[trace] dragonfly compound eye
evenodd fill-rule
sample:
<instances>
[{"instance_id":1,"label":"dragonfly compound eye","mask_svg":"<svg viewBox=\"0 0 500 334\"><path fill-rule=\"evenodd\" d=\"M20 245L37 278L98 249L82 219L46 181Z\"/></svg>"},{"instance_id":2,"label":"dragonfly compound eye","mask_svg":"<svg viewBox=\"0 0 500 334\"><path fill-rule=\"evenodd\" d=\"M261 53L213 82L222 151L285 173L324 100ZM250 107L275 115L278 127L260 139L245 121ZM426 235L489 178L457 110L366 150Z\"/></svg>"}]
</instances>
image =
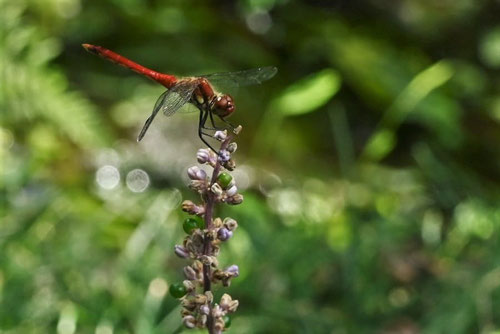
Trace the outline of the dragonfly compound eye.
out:
<instances>
[{"instance_id":1,"label":"dragonfly compound eye","mask_svg":"<svg viewBox=\"0 0 500 334\"><path fill-rule=\"evenodd\" d=\"M235 108L232 97L231 96L226 94L227 95L222 95L217 98L215 104L215 112L218 116L222 117L226 117L230 115L233 111L234 112Z\"/></svg>"}]
</instances>

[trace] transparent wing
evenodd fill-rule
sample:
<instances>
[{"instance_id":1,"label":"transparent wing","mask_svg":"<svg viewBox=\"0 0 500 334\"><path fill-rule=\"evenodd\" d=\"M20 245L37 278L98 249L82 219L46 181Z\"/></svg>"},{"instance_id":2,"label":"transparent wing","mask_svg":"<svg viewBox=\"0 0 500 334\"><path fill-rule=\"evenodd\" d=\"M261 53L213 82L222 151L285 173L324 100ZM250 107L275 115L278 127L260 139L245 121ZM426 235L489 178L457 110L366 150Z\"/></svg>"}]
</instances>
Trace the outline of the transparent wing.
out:
<instances>
[{"instance_id":1,"label":"transparent wing","mask_svg":"<svg viewBox=\"0 0 500 334\"><path fill-rule=\"evenodd\" d=\"M272 65L267 67L262 67L246 70L233 72L215 73L202 76L207 79L216 86L220 85L227 86L238 87L250 85L255 85L260 84L265 81L270 79L277 73L278 69Z\"/></svg>"},{"instance_id":2,"label":"transparent wing","mask_svg":"<svg viewBox=\"0 0 500 334\"><path fill-rule=\"evenodd\" d=\"M183 106L190 101L193 93L197 86L196 82L190 81L181 81L169 90L167 95L165 99L162 103L160 107L165 116L171 116L176 112Z\"/></svg>"},{"instance_id":3,"label":"transparent wing","mask_svg":"<svg viewBox=\"0 0 500 334\"><path fill-rule=\"evenodd\" d=\"M163 93L160 96L155 104L153 111L151 115L146 121L137 139L138 142L141 141L158 112L159 111L162 104L169 92L168 90Z\"/></svg>"},{"instance_id":4,"label":"transparent wing","mask_svg":"<svg viewBox=\"0 0 500 334\"><path fill-rule=\"evenodd\" d=\"M146 121L137 139L138 142L143 138L149 127L159 111L161 110L165 116L171 116L183 106L190 101L193 92L197 87L196 83L188 81L185 82L181 81L170 89L165 92L161 94L154 106L153 111L151 115Z\"/></svg>"},{"instance_id":5,"label":"transparent wing","mask_svg":"<svg viewBox=\"0 0 500 334\"><path fill-rule=\"evenodd\" d=\"M176 112L179 113L190 113L197 112L200 110L195 105L191 103L187 103L181 108Z\"/></svg>"}]
</instances>

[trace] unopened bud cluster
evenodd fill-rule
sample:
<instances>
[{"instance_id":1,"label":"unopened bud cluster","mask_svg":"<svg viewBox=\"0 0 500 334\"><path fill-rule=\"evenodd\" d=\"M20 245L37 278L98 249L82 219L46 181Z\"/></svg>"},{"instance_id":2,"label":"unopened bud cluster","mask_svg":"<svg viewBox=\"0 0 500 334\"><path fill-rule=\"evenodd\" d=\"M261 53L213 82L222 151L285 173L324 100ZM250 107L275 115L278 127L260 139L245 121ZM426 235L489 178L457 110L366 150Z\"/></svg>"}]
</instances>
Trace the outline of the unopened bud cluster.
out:
<instances>
[{"instance_id":1,"label":"unopened bud cluster","mask_svg":"<svg viewBox=\"0 0 500 334\"><path fill-rule=\"evenodd\" d=\"M238 226L236 220L228 217L224 218L212 217L215 204L220 203L235 205L242 203L243 199L230 172L237 166L231 156L237 149L236 143L231 142L232 136L228 136L227 131L217 131L213 137L222 142L219 154L207 149L200 149L197 153L197 161L201 164L210 166L214 169L211 178L205 170L197 166L190 167L187 171L190 182L189 186L201 195L202 203L198 204L188 200L182 202L182 210L193 216L183 221L183 228L187 235L184 239L182 245L175 245L174 252L179 257L193 261L183 269L185 279L182 284L178 283L171 286L170 293L177 298L181 298L183 324L188 328L208 328L210 333L220 333L229 327L230 321L228 314L237 310L238 301L232 299L230 295L224 294L219 303L215 303L213 295L210 288L211 284L220 284L226 287L230 286L231 280L239 275L239 267L234 264L224 268L219 267L218 257L222 243L228 241L233 235Z\"/></svg>"}]
</instances>

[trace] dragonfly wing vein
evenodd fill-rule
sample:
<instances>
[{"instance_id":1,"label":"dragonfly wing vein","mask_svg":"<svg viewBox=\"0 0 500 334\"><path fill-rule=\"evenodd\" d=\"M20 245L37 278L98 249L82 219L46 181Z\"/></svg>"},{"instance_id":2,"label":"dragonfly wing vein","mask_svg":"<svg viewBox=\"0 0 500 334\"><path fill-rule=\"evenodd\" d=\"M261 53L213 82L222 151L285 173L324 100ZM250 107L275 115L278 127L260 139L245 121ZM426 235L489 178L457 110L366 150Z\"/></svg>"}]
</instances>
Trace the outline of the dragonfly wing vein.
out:
<instances>
[{"instance_id":1,"label":"dragonfly wing vein","mask_svg":"<svg viewBox=\"0 0 500 334\"><path fill-rule=\"evenodd\" d=\"M137 141L142 140L151 124L154 119L161 109L165 116L171 116L190 100L193 93L197 86L194 82L185 82L180 82L170 89L161 94L154 106L153 111L151 115L146 121L138 137Z\"/></svg>"},{"instance_id":2,"label":"dragonfly wing vein","mask_svg":"<svg viewBox=\"0 0 500 334\"><path fill-rule=\"evenodd\" d=\"M139 135L138 136L137 141L141 141L148 129L164 102L168 95L169 91L168 90L163 93L160 96L154 106L152 114L148 118L145 123Z\"/></svg>"},{"instance_id":3,"label":"dragonfly wing vein","mask_svg":"<svg viewBox=\"0 0 500 334\"><path fill-rule=\"evenodd\" d=\"M223 85L228 85L236 87L261 84L263 82L272 78L277 72L277 68L273 66L269 66L267 67L261 67L247 70L232 72L214 73L203 76L216 86L220 84Z\"/></svg>"},{"instance_id":4,"label":"dragonfly wing vein","mask_svg":"<svg viewBox=\"0 0 500 334\"><path fill-rule=\"evenodd\" d=\"M174 114L183 106L190 101L193 93L197 86L197 84L192 82L180 82L169 90L167 95L165 99L162 103L161 109L165 116L170 116Z\"/></svg>"}]
</instances>

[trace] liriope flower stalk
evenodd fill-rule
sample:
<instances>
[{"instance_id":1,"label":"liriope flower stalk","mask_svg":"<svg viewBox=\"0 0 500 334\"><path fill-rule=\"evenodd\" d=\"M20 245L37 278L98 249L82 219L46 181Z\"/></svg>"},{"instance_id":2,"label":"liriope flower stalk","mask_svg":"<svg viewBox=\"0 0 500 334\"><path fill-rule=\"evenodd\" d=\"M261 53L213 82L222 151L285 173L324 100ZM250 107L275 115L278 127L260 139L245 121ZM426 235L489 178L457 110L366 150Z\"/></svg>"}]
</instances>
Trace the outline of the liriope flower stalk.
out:
<instances>
[{"instance_id":1,"label":"liriope flower stalk","mask_svg":"<svg viewBox=\"0 0 500 334\"><path fill-rule=\"evenodd\" d=\"M239 276L239 269L237 265L233 264L222 269L217 259L222 244L230 239L238 226L237 221L229 217L223 219L215 216L215 205L222 203L230 205L236 205L242 203L244 197L239 193L233 177L229 174L237 167L231 155L237 150L237 144L232 141L241 129L240 125L229 135L226 130L216 132L214 138L221 142L220 149L218 154L209 149L200 149L197 153L197 163L209 165L213 168L211 177L198 166L190 167L187 172L190 179L190 188L199 193L201 200L199 204L187 200L182 203L182 210L193 216L183 221L183 229L187 234L182 245L175 245L174 250L177 256L190 260L190 264L183 268L185 279L182 283L171 284L170 293L175 297L181 299L182 308L181 313L184 326L188 328L206 328L210 334L220 333L228 328L230 324L229 314L235 312L238 306L239 302L226 293L216 303L212 292L213 284L219 284L228 287L234 277Z\"/></svg>"}]
</instances>

